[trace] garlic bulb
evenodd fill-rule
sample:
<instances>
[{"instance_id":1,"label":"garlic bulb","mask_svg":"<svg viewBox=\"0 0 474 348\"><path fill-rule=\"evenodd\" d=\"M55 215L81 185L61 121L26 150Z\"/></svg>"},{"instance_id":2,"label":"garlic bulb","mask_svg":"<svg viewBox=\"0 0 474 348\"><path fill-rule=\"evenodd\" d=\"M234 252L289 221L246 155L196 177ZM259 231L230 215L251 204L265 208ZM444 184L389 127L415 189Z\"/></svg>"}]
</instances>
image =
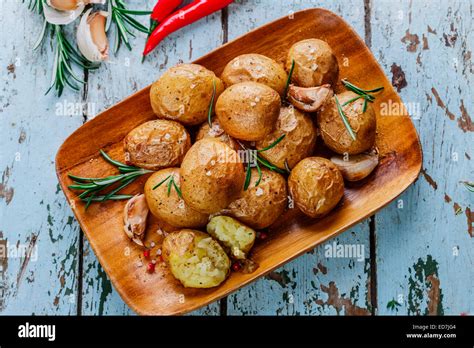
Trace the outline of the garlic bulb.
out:
<instances>
[{"instance_id":1,"label":"garlic bulb","mask_svg":"<svg viewBox=\"0 0 474 348\"><path fill-rule=\"evenodd\" d=\"M146 229L146 222L149 210L144 193L135 196L128 200L124 209L124 230L126 234L132 241L141 246L143 246L143 240L145 235Z\"/></svg>"},{"instance_id":2,"label":"garlic bulb","mask_svg":"<svg viewBox=\"0 0 474 348\"><path fill-rule=\"evenodd\" d=\"M81 19L77 32L77 44L80 51L90 62L98 62L106 60L108 57L108 52L109 46L105 30L106 18L108 13L104 11L95 12L91 14L92 9L88 9L84 14Z\"/></svg>"},{"instance_id":3,"label":"garlic bulb","mask_svg":"<svg viewBox=\"0 0 474 348\"><path fill-rule=\"evenodd\" d=\"M105 4L105 0L47 0L48 5L53 8L60 11L73 11L79 7L80 6L84 7L85 5L90 4Z\"/></svg>"},{"instance_id":4,"label":"garlic bulb","mask_svg":"<svg viewBox=\"0 0 474 348\"><path fill-rule=\"evenodd\" d=\"M378 155L375 151L371 153L365 153L356 155L352 155L346 159L341 156L334 156L330 159L338 168L341 172L344 178L349 181L358 181L363 179L367 177L374 169L378 164Z\"/></svg>"}]
</instances>

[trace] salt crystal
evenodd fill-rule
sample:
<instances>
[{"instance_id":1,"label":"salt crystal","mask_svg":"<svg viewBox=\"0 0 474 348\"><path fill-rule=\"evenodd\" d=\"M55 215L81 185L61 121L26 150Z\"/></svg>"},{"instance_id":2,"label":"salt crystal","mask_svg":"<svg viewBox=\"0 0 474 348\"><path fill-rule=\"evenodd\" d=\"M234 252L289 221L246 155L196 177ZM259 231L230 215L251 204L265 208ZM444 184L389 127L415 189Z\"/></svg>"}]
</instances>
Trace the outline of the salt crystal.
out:
<instances>
[{"instance_id":1,"label":"salt crystal","mask_svg":"<svg viewBox=\"0 0 474 348\"><path fill-rule=\"evenodd\" d=\"M264 192L262 188L257 188L255 195L258 197L258 196L262 196Z\"/></svg>"}]
</instances>

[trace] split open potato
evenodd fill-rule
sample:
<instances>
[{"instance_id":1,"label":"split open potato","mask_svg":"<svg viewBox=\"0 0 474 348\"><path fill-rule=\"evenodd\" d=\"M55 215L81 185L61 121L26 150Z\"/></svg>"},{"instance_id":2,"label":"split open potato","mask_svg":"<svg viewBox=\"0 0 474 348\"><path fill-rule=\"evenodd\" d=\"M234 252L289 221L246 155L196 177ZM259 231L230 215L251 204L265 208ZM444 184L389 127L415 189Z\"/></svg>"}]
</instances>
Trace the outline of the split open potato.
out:
<instances>
[{"instance_id":1,"label":"split open potato","mask_svg":"<svg viewBox=\"0 0 474 348\"><path fill-rule=\"evenodd\" d=\"M242 260L246 259L248 254L254 243L256 236L256 232L252 229L233 218L228 216L216 216L210 220L207 226L207 232L214 238L221 243L231 256L233 258Z\"/></svg>"},{"instance_id":2,"label":"split open potato","mask_svg":"<svg viewBox=\"0 0 474 348\"><path fill-rule=\"evenodd\" d=\"M177 279L186 287L199 288L209 288L217 286L223 282L229 274L230 266L230 259L218 242L213 239L208 234L196 230L184 229L173 233L166 236L163 242L162 249L162 254L164 259L169 265L172 274Z\"/></svg>"}]
</instances>

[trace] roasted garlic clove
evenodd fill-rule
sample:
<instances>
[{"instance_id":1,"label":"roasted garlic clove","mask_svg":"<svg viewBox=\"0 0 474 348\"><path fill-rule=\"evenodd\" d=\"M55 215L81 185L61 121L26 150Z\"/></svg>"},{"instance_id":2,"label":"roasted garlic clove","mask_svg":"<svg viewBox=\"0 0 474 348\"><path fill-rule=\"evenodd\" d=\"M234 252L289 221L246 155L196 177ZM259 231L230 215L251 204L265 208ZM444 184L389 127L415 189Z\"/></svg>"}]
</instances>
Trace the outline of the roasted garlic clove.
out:
<instances>
[{"instance_id":1,"label":"roasted garlic clove","mask_svg":"<svg viewBox=\"0 0 474 348\"><path fill-rule=\"evenodd\" d=\"M132 241L141 246L143 246L143 240L145 235L146 227L146 222L149 210L144 194L140 194L135 196L128 200L124 209L124 230L127 235Z\"/></svg>"},{"instance_id":2,"label":"roasted garlic clove","mask_svg":"<svg viewBox=\"0 0 474 348\"><path fill-rule=\"evenodd\" d=\"M91 14L92 8L85 12L81 19L77 32L77 44L80 51L90 62L98 62L106 60L108 57L108 52L109 46L105 30L106 22L107 12L103 11L95 12Z\"/></svg>"},{"instance_id":3,"label":"roasted garlic clove","mask_svg":"<svg viewBox=\"0 0 474 348\"><path fill-rule=\"evenodd\" d=\"M349 181L358 181L363 179L367 177L374 169L378 164L378 153L363 153L361 154L348 156L346 159L344 156L334 156L330 159L338 168L341 172L344 178Z\"/></svg>"},{"instance_id":4,"label":"roasted garlic clove","mask_svg":"<svg viewBox=\"0 0 474 348\"><path fill-rule=\"evenodd\" d=\"M91 4L105 4L105 0L47 0L47 4L53 8L60 11L72 11L76 9L80 6L84 7L84 5Z\"/></svg>"},{"instance_id":5,"label":"roasted garlic clove","mask_svg":"<svg viewBox=\"0 0 474 348\"><path fill-rule=\"evenodd\" d=\"M333 92L330 84L326 84L321 86L315 87L299 87L292 85L289 86L288 93L288 98L292 105L299 109L303 111L310 112L314 112L318 110L325 102L333 96Z\"/></svg>"},{"instance_id":6,"label":"roasted garlic clove","mask_svg":"<svg viewBox=\"0 0 474 348\"><path fill-rule=\"evenodd\" d=\"M50 1L43 5L43 13L46 21L54 25L66 25L74 21L83 11L85 7L84 3L80 4L72 10L59 10L53 7Z\"/></svg>"}]
</instances>

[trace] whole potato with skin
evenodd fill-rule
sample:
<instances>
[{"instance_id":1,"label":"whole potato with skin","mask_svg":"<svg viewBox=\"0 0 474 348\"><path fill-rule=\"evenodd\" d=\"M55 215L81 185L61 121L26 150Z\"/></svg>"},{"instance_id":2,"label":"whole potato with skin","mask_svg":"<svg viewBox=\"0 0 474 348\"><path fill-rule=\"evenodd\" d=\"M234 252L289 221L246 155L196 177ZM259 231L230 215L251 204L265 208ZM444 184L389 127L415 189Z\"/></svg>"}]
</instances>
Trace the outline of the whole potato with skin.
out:
<instances>
[{"instance_id":1,"label":"whole potato with skin","mask_svg":"<svg viewBox=\"0 0 474 348\"><path fill-rule=\"evenodd\" d=\"M272 59L260 54L243 54L232 59L225 67L221 77L226 87L239 83L248 81L252 81L264 84L275 90L281 95L283 95L286 85L287 75L282 66Z\"/></svg>"},{"instance_id":2,"label":"whole potato with skin","mask_svg":"<svg viewBox=\"0 0 474 348\"><path fill-rule=\"evenodd\" d=\"M244 184L245 177L243 165L237 152L221 141L214 138L205 138L196 142L187 153L181 165L181 189L184 200L191 208L202 213L211 214L215 213L226 207L232 201L236 198Z\"/></svg>"},{"instance_id":3,"label":"whole potato with skin","mask_svg":"<svg viewBox=\"0 0 474 348\"><path fill-rule=\"evenodd\" d=\"M257 229L262 229L267 227L274 223L277 219L287 209L287 186L285 178L281 175L277 173L264 168L261 169L262 173L262 177L257 187L255 186L259 178L258 172L256 168L251 168L251 179L247 190L242 190L238 198L234 201L224 210L225 214L232 216L251 227Z\"/></svg>"},{"instance_id":4,"label":"whole potato with skin","mask_svg":"<svg viewBox=\"0 0 474 348\"><path fill-rule=\"evenodd\" d=\"M214 287L220 284L225 280L229 273L230 267L230 260L222 247L206 233L200 231L188 229L184 229L173 233L166 236L162 245L162 254L164 259L169 265L172 275L181 282L183 286L194 288L209 288Z\"/></svg>"},{"instance_id":5,"label":"whole potato with skin","mask_svg":"<svg viewBox=\"0 0 474 348\"><path fill-rule=\"evenodd\" d=\"M155 120L146 122L135 128L125 137L124 142L125 159L127 164L151 170L157 170L162 168L181 165L180 164L191 145L191 140L189 135L185 128L177 122L166 120Z\"/></svg>"},{"instance_id":6,"label":"whole potato with skin","mask_svg":"<svg viewBox=\"0 0 474 348\"><path fill-rule=\"evenodd\" d=\"M216 89L215 102L224 89L222 81L211 71L199 65L193 64L181 64L167 70L152 86L150 92L150 100L154 112L159 118L163 118L178 121L186 125L197 125L207 120L209 107L212 99L214 84Z\"/></svg>"},{"instance_id":7,"label":"whole potato with skin","mask_svg":"<svg viewBox=\"0 0 474 348\"><path fill-rule=\"evenodd\" d=\"M318 218L327 214L335 207L342 197L344 193L344 184L342 175L336 166L330 161L324 158L318 157L308 157L299 162L293 169L288 179L288 185L290 193L297 207L305 214L313 218Z\"/></svg>"},{"instance_id":8,"label":"whole potato with skin","mask_svg":"<svg viewBox=\"0 0 474 348\"><path fill-rule=\"evenodd\" d=\"M375 143L376 131L376 116L370 102L368 103L366 111L363 113L363 106L364 102L362 98L343 106L348 101L358 96L350 90L337 95L338 100L347 119L355 135L356 140L353 139L345 126L337 108L335 98L331 98L327 103L325 103L319 112L317 118L322 138L326 146L335 152L341 154L359 154L373 147Z\"/></svg>"},{"instance_id":9,"label":"whole potato with skin","mask_svg":"<svg viewBox=\"0 0 474 348\"><path fill-rule=\"evenodd\" d=\"M223 130L217 118L213 118L211 122L211 127L208 122L204 122L200 127L197 133L196 137L196 141L203 139L208 137L215 138L225 143L235 150L239 150L239 144Z\"/></svg>"},{"instance_id":10,"label":"whole potato with skin","mask_svg":"<svg viewBox=\"0 0 474 348\"><path fill-rule=\"evenodd\" d=\"M330 84L334 86L337 80L339 69L337 59L328 43L318 39L306 39L296 43L290 48L286 63L286 70L290 71L293 59L295 64L292 76L292 82L301 87L311 87L320 86L324 84Z\"/></svg>"},{"instance_id":11,"label":"whole potato with skin","mask_svg":"<svg viewBox=\"0 0 474 348\"><path fill-rule=\"evenodd\" d=\"M260 153L260 155L281 169L285 169L285 160L290 168L293 168L300 160L313 154L315 148L317 135L316 128L311 117L307 114L292 107L284 106L280 110L280 114L276 124L275 130L261 141L256 142L256 148L259 150L265 149L277 141L280 136L285 135L285 137L273 147Z\"/></svg>"},{"instance_id":12,"label":"whole potato with skin","mask_svg":"<svg viewBox=\"0 0 474 348\"><path fill-rule=\"evenodd\" d=\"M244 82L230 86L224 91L218 99L216 105L216 114L220 124L227 134L237 139L249 141L254 141L261 140L267 135L273 131L279 112L281 102L279 94L271 88L265 85L254 82Z\"/></svg>"},{"instance_id":13,"label":"whole potato with skin","mask_svg":"<svg viewBox=\"0 0 474 348\"><path fill-rule=\"evenodd\" d=\"M153 215L166 223L179 228L197 228L205 226L208 221L208 215L196 211L190 208L180 196L173 184L168 194L168 186L172 177L178 189L180 185L180 168L167 168L154 173L148 179L145 184L144 191L147 203L150 210ZM153 189L158 183L163 183L154 189Z\"/></svg>"}]
</instances>

